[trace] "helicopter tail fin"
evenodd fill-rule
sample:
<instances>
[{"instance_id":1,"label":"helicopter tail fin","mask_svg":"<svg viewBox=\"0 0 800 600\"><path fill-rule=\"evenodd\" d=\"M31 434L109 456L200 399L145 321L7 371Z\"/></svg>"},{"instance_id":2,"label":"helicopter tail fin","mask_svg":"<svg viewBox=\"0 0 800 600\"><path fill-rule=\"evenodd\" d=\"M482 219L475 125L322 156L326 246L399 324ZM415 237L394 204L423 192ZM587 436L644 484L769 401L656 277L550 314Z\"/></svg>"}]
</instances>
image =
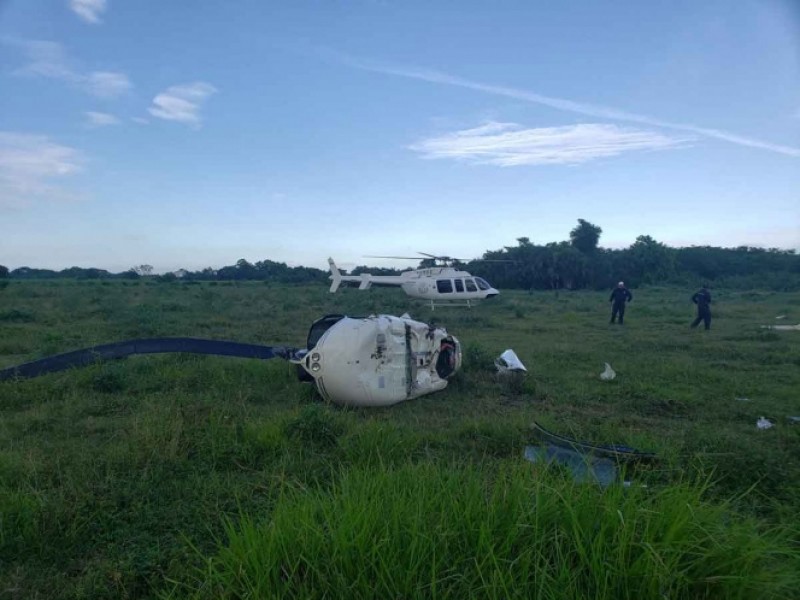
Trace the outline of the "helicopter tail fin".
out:
<instances>
[{"instance_id":1,"label":"helicopter tail fin","mask_svg":"<svg viewBox=\"0 0 800 600\"><path fill-rule=\"evenodd\" d=\"M342 276L333 259L329 258L328 260L331 272L331 276L332 282L330 289L330 293L335 293L338 289L342 282Z\"/></svg>"}]
</instances>

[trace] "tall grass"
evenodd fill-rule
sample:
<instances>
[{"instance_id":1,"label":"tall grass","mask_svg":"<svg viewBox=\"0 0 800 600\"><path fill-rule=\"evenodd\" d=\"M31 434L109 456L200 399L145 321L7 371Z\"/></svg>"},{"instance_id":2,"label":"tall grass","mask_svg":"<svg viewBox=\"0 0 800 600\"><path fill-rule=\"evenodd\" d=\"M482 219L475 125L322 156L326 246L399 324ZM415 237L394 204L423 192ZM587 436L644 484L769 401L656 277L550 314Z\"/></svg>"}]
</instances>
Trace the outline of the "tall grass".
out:
<instances>
[{"instance_id":1,"label":"tall grass","mask_svg":"<svg viewBox=\"0 0 800 600\"><path fill-rule=\"evenodd\" d=\"M284 489L271 516L256 518L248 514L226 525L228 540L192 582L176 587L164 597L227 598L582 598L602 599L683 598L788 598L800 583L800 559L791 547L786 529L757 530L755 522L735 518L727 505L704 502L704 485L678 484L657 490L615 487L606 490L577 484L559 474L512 462L452 467L427 463L389 468L354 469L344 473L331 490Z\"/></svg>"}]
</instances>

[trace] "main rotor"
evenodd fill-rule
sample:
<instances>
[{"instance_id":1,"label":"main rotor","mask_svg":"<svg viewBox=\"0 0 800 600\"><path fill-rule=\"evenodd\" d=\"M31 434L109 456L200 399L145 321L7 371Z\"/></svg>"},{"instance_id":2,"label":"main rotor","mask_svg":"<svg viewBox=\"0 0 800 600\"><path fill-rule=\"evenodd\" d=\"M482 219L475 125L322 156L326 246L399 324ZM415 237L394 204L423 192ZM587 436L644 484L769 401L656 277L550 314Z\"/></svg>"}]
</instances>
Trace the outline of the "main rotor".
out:
<instances>
[{"instance_id":1,"label":"main rotor","mask_svg":"<svg viewBox=\"0 0 800 600\"><path fill-rule=\"evenodd\" d=\"M466 263L475 259L465 259L453 257L445 255L436 255L424 252L417 252L420 256L411 257L407 256L396 256L374 255L366 255L365 258L383 258L409 260L418 260L416 261L431 260L435 262L432 266L451 267L455 266L458 263Z\"/></svg>"},{"instance_id":2,"label":"main rotor","mask_svg":"<svg viewBox=\"0 0 800 600\"><path fill-rule=\"evenodd\" d=\"M426 266L447 267L455 267L472 262L513 262L509 260L496 259L472 258L474 259L452 257L447 255L436 255L418 251L417 254L422 255L413 257L405 256L365 255L365 258L383 258L408 260L429 261L433 261L433 265Z\"/></svg>"}]
</instances>

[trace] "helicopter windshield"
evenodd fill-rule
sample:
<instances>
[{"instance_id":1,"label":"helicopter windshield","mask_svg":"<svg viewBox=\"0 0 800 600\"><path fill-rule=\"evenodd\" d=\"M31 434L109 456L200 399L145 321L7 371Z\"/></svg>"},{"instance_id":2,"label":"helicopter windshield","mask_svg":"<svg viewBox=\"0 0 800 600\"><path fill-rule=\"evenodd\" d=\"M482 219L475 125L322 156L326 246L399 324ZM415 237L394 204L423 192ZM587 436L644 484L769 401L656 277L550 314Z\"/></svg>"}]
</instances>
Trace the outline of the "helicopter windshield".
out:
<instances>
[{"instance_id":1,"label":"helicopter windshield","mask_svg":"<svg viewBox=\"0 0 800 600\"><path fill-rule=\"evenodd\" d=\"M491 286L483 279L479 277L475 277L475 281L478 285L479 289L483 291L491 289Z\"/></svg>"}]
</instances>

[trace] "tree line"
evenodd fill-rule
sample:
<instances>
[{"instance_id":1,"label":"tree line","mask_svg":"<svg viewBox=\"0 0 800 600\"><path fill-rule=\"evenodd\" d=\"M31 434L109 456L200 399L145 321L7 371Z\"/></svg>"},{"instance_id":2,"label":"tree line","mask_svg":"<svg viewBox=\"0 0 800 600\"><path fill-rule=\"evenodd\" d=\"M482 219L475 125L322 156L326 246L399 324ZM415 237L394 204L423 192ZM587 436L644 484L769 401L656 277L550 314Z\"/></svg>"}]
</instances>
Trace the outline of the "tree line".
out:
<instances>
[{"instance_id":1,"label":"tree line","mask_svg":"<svg viewBox=\"0 0 800 600\"><path fill-rule=\"evenodd\" d=\"M519 245L486 252L481 260L468 262L465 266L472 274L484 276L498 288L535 289L606 289L623 280L630 288L645 285L698 285L705 283L735 288L758 288L791 291L800 289L800 258L794 250L742 246L733 248L702 246L674 248L657 241L648 235L639 236L630 247L622 249L608 249L598 246L602 228L579 218L578 224L570 233L570 240L537 245L525 237L516 239Z\"/></svg>"},{"instance_id":2,"label":"tree line","mask_svg":"<svg viewBox=\"0 0 800 600\"><path fill-rule=\"evenodd\" d=\"M790 291L800 290L800 256L793 250L751 247L724 248L708 246L670 247L646 235L639 236L630 247L622 249L606 249L599 245L602 228L580 218L566 241L537 245L524 236L517 239L517 245L486 251L480 259L454 265L485 278L498 288L536 290L559 289L606 289L623 279L630 288L645 285L696 285L706 283L734 288L755 288ZM117 274L103 269L71 267L60 271L22 267L11 270L0 264L0 279L48 279L67 278L90 279L130 279L151 278L161 282L176 281L242 281L255 280L286 284L327 282L329 272L309 267L290 267L282 262L264 260L253 263L241 258L235 264L216 269L209 267L196 271L181 269L176 272L154 275L152 265L140 265ZM354 274L365 271L381 275L399 274L398 270L360 266L353 270ZM430 259L424 259L419 266L432 266Z\"/></svg>"}]
</instances>

